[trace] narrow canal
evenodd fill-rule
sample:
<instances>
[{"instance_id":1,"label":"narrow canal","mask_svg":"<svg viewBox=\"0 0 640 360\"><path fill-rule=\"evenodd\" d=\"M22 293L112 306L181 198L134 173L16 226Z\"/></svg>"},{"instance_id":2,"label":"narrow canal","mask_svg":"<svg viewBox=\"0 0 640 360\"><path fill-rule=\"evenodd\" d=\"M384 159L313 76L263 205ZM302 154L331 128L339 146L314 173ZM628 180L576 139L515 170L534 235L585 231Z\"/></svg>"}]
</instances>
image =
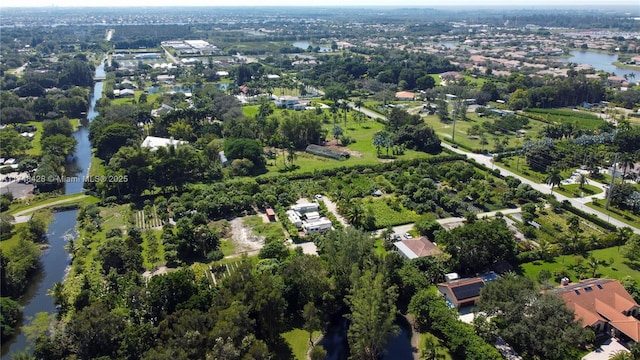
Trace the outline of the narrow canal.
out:
<instances>
[{"instance_id":1,"label":"narrow canal","mask_svg":"<svg viewBox=\"0 0 640 360\"><path fill-rule=\"evenodd\" d=\"M47 236L49 246L44 250L40 260L43 268L32 280L25 294L20 301L23 308L23 324L28 324L30 319L40 312L54 313L56 309L53 299L48 293L55 282L63 281L66 269L70 262L69 254L65 251L65 246L69 238L76 236L75 230L76 224L77 210L54 213L53 220L48 229ZM102 96L103 82L99 81L95 83L90 101L90 108L87 114L87 119L82 121L82 126L72 135L78 142L75 153L70 157L71 160L67 167L67 176L74 176L80 179L87 175L91 160L92 151L89 140L88 125L98 114L95 109L95 105ZM25 333L20 331L16 336L1 346L1 360L8 360L15 353L26 349L31 346L28 342ZM65 194L77 194L83 191L83 185L82 181L65 182ZM96 77L104 77L104 61L96 68Z\"/></svg>"}]
</instances>

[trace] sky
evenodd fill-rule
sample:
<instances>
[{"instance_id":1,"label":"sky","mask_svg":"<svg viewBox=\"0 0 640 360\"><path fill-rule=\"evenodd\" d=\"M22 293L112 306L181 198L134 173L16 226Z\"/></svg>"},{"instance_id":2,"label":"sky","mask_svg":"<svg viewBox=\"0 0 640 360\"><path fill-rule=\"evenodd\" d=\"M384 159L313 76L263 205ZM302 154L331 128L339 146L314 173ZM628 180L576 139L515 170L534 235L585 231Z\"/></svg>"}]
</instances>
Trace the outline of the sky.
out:
<instances>
[{"instance_id":1,"label":"sky","mask_svg":"<svg viewBox=\"0 0 640 360\"><path fill-rule=\"evenodd\" d=\"M501 0L484 0L480 2L476 0L391 0L326 0L320 1L280 0L164 0L58 0L3 0L1 7L48 7L52 6L65 7L80 7L99 6L103 7L146 6L271 6L320 6L324 7L337 6L389 6L398 7L409 6L432 7L459 6L502 6L526 8L546 6L552 7L589 6L609 6L621 5L638 8L640 13L640 0Z\"/></svg>"}]
</instances>

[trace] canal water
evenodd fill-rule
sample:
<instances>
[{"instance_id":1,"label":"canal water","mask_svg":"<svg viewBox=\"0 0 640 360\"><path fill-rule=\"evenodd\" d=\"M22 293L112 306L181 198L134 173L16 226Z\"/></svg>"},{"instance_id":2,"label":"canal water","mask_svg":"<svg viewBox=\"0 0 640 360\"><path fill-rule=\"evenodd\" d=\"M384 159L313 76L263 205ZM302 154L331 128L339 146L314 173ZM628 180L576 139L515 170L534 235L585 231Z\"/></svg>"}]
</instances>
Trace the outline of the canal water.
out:
<instances>
[{"instance_id":1,"label":"canal water","mask_svg":"<svg viewBox=\"0 0 640 360\"><path fill-rule=\"evenodd\" d=\"M571 51L570 53L573 57L560 59L564 63L570 62L578 64L586 64L590 65L597 70L602 70L615 75L623 77L624 75L633 73L636 77L628 79L632 82L636 82L640 81L640 71L636 70L621 68L614 65L612 63L618 60L618 56L610 54L588 51Z\"/></svg>"},{"instance_id":2,"label":"canal water","mask_svg":"<svg viewBox=\"0 0 640 360\"><path fill-rule=\"evenodd\" d=\"M349 349L347 337L349 322L347 319L342 319L332 326L327 332L319 344L323 346L327 352L326 360L346 360L349 356ZM413 360L413 348L411 344L411 340L412 332L411 327L404 318L398 317L396 322L400 330L398 334L389 338L383 355L381 360Z\"/></svg>"},{"instance_id":3,"label":"canal water","mask_svg":"<svg viewBox=\"0 0 640 360\"><path fill-rule=\"evenodd\" d=\"M62 281L67 267L70 263L70 256L65 250L65 246L69 238L76 236L75 229L76 224L77 210L54 213L52 222L49 226L47 236L49 247L44 250L40 260L43 268L32 280L25 294L20 301L23 308L23 322L28 324L30 319L40 312L54 313L56 309L53 299L48 293L54 283ZM75 153L71 157L71 161L67 167L67 176L79 177L80 181L70 181L65 183L65 193L70 195L83 192L83 177L87 175L91 160L92 149L89 140L88 126L90 121L96 118L98 114L94 107L102 95L103 81L95 83L86 120L81 121L82 126L72 135L78 142ZM26 349L30 346L24 333L20 331L14 338L1 345L1 360L7 360L11 358L12 354ZM104 77L104 61L96 69L96 77Z\"/></svg>"}]
</instances>

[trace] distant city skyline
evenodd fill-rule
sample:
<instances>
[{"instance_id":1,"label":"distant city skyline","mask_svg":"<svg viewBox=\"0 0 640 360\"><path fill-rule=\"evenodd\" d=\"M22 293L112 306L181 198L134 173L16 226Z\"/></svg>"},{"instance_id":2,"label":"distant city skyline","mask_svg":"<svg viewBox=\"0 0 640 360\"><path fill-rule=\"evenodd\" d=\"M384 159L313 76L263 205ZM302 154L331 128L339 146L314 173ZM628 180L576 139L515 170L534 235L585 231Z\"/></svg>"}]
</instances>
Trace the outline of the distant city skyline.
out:
<instances>
[{"instance_id":1,"label":"distant city skyline","mask_svg":"<svg viewBox=\"0 0 640 360\"><path fill-rule=\"evenodd\" d=\"M423 7L447 7L460 6L479 7L496 6L528 8L553 7L605 7L609 8L613 6L637 7L640 12L638 0L577 0L538 0L534 1L526 0L486 0L481 3L473 0L452 0L440 1L406 0L395 1L385 0L352 0L347 2L338 0L326 0L319 3L315 2L303 2L296 0L218 0L211 1L197 0L183 0L179 2L171 0L96 0L92 1L80 0L10 0L4 1L1 7L118 7L197 6L214 7L218 6L235 7L249 6L253 7L264 6L326 7L342 6L359 7L370 7L379 6L402 7L406 6Z\"/></svg>"}]
</instances>

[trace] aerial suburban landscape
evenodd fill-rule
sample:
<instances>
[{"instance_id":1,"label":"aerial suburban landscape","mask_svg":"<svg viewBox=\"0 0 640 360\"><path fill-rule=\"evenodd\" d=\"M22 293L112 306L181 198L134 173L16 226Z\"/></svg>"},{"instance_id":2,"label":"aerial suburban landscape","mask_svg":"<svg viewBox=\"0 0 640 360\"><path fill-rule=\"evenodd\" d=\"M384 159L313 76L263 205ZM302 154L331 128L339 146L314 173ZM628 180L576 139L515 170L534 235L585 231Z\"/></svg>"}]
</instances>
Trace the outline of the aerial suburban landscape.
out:
<instances>
[{"instance_id":1,"label":"aerial suburban landscape","mask_svg":"<svg viewBox=\"0 0 640 360\"><path fill-rule=\"evenodd\" d=\"M0 7L0 359L264 359L577 360L640 359L640 7L633 1L627 6L520 7L328 6L161 7Z\"/></svg>"}]
</instances>

